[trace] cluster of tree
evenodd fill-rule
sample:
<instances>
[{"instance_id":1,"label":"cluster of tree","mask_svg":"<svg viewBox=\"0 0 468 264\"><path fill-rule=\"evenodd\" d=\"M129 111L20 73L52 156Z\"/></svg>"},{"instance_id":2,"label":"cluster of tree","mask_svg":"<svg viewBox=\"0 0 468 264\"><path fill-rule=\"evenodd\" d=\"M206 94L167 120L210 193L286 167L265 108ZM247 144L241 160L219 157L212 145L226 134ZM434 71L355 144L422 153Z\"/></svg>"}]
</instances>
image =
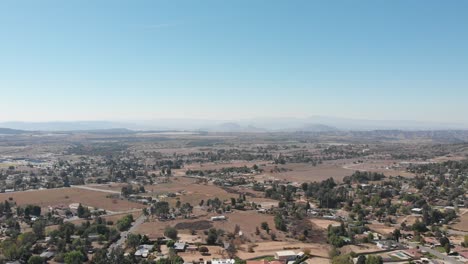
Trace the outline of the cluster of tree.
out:
<instances>
[{"instance_id":1,"label":"cluster of tree","mask_svg":"<svg viewBox=\"0 0 468 264\"><path fill-rule=\"evenodd\" d=\"M332 177L319 183L315 182L309 183L302 183L302 189L304 190L306 197L310 198L314 198L318 200L320 208L335 208L339 207L341 203L350 200L348 190L343 186L337 186L337 185Z\"/></svg>"},{"instance_id":2,"label":"cluster of tree","mask_svg":"<svg viewBox=\"0 0 468 264\"><path fill-rule=\"evenodd\" d=\"M351 176L347 176L343 178L343 182L348 184L355 183L367 183L370 181L379 181L385 178L385 175L381 173L364 171L355 171Z\"/></svg>"},{"instance_id":3,"label":"cluster of tree","mask_svg":"<svg viewBox=\"0 0 468 264\"><path fill-rule=\"evenodd\" d=\"M225 230L212 228L207 231L205 231L205 235L207 236L206 241L207 244L210 245L215 245L219 243L219 239L224 235L224 231Z\"/></svg>"},{"instance_id":4,"label":"cluster of tree","mask_svg":"<svg viewBox=\"0 0 468 264\"><path fill-rule=\"evenodd\" d=\"M146 192L144 186L142 185L138 186L134 188L131 184L124 186L121 189L121 195L125 197L129 197L128 196L133 194L144 193Z\"/></svg>"},{"instance_id":5,"label":"cluster of tree","mask_svg":"<svg viewBox=\"0 0 468 264\"><path fill-rule=\"evenodd\" d=\"M130 215L127 215L117 221L116 226L119 231L123 231L127 230L131 227L133 220L134 222L133 215L129 214Z\"/></svg>"},{"instance_id":6,"label":"cluster of tree","mask_svg":"<svg viewBox=\"0 0 468 264\"><path fill-rule=\"evenodd\" d=\"M343 239L347 234L347 232L344 223L340 223L342 224L339 226L335 226L329 225L327 229L327 242L335 247L341 247L345 245L346 243L344 239Z\"/></svg>"},{"instance_id":7,"label":"cluster of tree","mask_svg":"<svg viewBox=\"0 0 468 264\"><path fill-rule=\"evenodd\" d=\"M268 198L277 199L275 200L280 200L284 199L286 201L293 201L297 190L297 187L288 184L288 185L273 184L271 189L266 189L265 192L265 196Z\"/></svg>"}]
</instances>

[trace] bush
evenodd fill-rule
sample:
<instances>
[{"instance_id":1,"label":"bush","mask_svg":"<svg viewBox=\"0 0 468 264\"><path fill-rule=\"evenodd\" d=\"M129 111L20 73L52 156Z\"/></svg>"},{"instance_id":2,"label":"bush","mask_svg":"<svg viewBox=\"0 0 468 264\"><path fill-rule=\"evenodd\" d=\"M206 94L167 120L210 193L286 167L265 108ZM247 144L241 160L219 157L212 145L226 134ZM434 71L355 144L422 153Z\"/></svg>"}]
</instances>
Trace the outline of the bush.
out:
<instances>
[{"instance_id":1,"label":"bush","mask_svg":"<svg viewBox=\"0 0 468 264\"><path fill-rule=\"evenodd\" d=\"M178 235L178 231L173 227L167 227L165 230L164 235L169 238L173 240L177 240Z\"/></svg>"}]
</instances>

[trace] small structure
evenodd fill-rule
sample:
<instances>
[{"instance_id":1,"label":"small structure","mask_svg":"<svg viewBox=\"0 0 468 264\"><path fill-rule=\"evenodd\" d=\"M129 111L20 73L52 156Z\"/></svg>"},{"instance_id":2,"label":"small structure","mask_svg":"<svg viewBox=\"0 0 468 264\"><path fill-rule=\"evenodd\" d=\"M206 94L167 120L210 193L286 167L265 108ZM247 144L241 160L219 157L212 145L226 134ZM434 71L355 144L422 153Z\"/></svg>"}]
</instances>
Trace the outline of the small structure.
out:
<instances>
[{"instance_id":1,"label":"small structure","mask_svg":"<svg viewBox=\"0 0 468 264\"><path fill-rule=\"evenodd\" d=\"M154 245L153 245L147 244L149 245L142 245L138 246L137 250L134 255L138 257L140 257L147 258L151 250L153 250Z\"/></svg>"},{"instance_id":2,"label":"small structure","mask_svg":"<svg viewBox=\"0 0 468 264\"><path fill-rule=\"evenodd\" d=\"M233 259L214 259L210 262L213 264L234 264L235 262L235 260Z\"/></svg>"},{"instance_id":3,"label":"small structure","mask_svg":"<svg viewBox=\"0 0 468 264\"><path fill-rule=\"evenodd\" d=\"M415 214L422 214L423 209L421 208L414 208L410 210L412 211L411 212Z\"/></svg>"},{"instance_id":4,"label":"small structure","mask_svg":"<svg viewBox=\"0 0 468 264\"><path fill-rule=\"evenodd\" d=\"M226 216L222 215L223 216L215 216L211 217L211 221L219 221L226 220Z\"/></svg>"},{"instance_id":5,"label":"small structure","mask_svg":"<svg viewBox=\"0 0 468 264\"><path fill-rule=\"evenodd\" d=\"M177 252L184 252L187 246L188 245L184 242L176 242L174 245L174 250Z\"/></svg>"},{"instance_id":6,"label":"small structure","mask_svg":"<svg viewBox=\"0 0 468 264\"><path fill-rule=\"evenodd\" d=\"M381 240L376 243L377 247L378 247L382 249L393 249L398 248L398 246L396 242L391 240Z\"/></svg>"},{"instance_id":7,"label":"small structure","mask_svg":"<svg viewBox=\"0 0 468 264\"><path fill-rule=\"evenodd\" d=\"M51 259L55 256L55 252L47 251L45 251L39 255L42 258L46 260L50 260Z\"/></svg>"},{"instance_id":8,"label":"small structure","mask_svg":"<svg viewBox=\"0 0 468 264\"><path fill-rule=\"evenodd\" d=\"M281 261L285 262L293 260L295 260L297 256L297 254L293 251L287 250L289 251L279 251L275 253L275 259Z\"/></svg>"}]
</instances>

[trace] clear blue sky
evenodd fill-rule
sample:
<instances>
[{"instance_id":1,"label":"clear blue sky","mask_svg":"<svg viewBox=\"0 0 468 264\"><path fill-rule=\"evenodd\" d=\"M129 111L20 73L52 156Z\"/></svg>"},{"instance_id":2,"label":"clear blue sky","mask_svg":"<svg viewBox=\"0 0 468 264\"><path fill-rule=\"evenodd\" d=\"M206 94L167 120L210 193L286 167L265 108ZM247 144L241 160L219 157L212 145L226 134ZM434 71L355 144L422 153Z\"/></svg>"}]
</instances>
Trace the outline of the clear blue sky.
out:
<instances>
[{"instance_id":1,"label":"clear blue sky","mask_svg":"<svg viewBox=\"0 0 468 264\"><path fill-rule=\"evenodd\" d=\"M468 122L468 1L395 0L391 1L368 0L350 1L272 1L242 0L224 1L161 1L31 0L6 0L0 2L0 121L15 120L34 121L57 120L143 120L163 118L181 118L233 119L253 117L294 116L301 117L320 115L372 119L395 119Z\"/></svg>"}]
</instances>

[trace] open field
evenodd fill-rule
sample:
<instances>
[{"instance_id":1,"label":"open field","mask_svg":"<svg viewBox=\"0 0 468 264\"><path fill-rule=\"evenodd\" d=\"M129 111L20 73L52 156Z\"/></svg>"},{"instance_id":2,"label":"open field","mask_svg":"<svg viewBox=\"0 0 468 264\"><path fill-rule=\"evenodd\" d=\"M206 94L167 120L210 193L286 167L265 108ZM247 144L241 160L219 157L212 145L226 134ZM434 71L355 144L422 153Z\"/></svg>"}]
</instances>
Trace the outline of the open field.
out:
<instances>
[{"instance_id":1,"label":"open field","mask_svg":"<svg viewBox=\"0 0 468 264\"><path fill-rule=\"evenodd\" d=\"M342 248L341 251L343 254L347 254L352 252L359 253L364 253L371 252L379 251L383 250L381 249L374 244L368 243L364 243L366 244L354 245L347 245Z\"/></svg>"},{"instance_id":2,"label":"open field","mask_svg":"<svg viewBox=\"0 0 468 264\"><path fill-rule=\"evenodd\" d=\"M285 250L285 248L296 248L293 250L297 253L305 249L309 249L312 256L317 256L325 258L328 258L328 253L330 249L330 246L326 244L306 243L294 242L286 242L271 241L267 242L263 242L255 243L254 252L253 253L247 252L247 245L242 246L237 255L242 259L250 259L265 256L274 256L275 252Z\"/></svg>"},{"instance_id":3,"label":"open field","mask_svg":"<svg viewBox=\"0 0 468 264\"><path fill-rule=\"evenodd\" d=\"M464 213L460 218L458 222L451 226L453 229L461 231L468 232L468 213Z\"/></svg>"},{"instance_id":4,"label":"open field","mask_svg":"<svg viewBox=\"0 0 468 264\"><path fill-rule=\"evenodd\" d=\"M332 220L316 218L312 218L311 220L310 218L310 222L322 229L326 230L327 229L329 225L335 226L339 226L340 224L340 222Z\"/></svg>"},{"instance_id":5,"label":"open field","mask_svg":"<svg viewBox=\"0 0 468 264\"><path fill-rule=\"evenodd\" d=\"M322 164L315 166L305 163L294 163L277 166L283 168L290 169L291 171L276 173L271 173L270 171L274 166L270 165L265 168L265 173L254 177L260 181L272 179L279 179L288 181L293 182L306 182L321 181L329 178L333 178L338 181L342 181L343 177L351 175L352 171L345 169L338 165L332 164Z\"/></svg>"},{"instance_id":6,"label":"open field","mask_svg":"<svg viewBox=\"0 0 468 264\"><path fill-rule=\"evenodd\" d=\"M50 206L63 206L67 207L72 203L81 203L84 205L115 212L124 211L136 208L140 209L145 207L140 204L131 202L124 200L107 198L107 194L102 192L71 188L61 188L59 189L55 189L39 190L19 192L9 193L0 193L0 200L7 200L11 197L19 205L23 205L32 204L40 206L44 209L46 209Z\"/></svg>"},{"instance_id":7,"label":"open field","mask_svg":"<svg viewBox=\"0 0 468 264\"><path fill-rule=\"evenodd\" d=\"M140 225L135 232L147 235L151 238L155 238L164 235L164 229L169 226L177 227L181 235L188 235L192 229L197 231L197 235L204 239L203 230L207 230L211 228L223 229L227 232L233 232L236 225L238 225L246 238L252 241L263 241L262 236L269 238L269 236L263 229L260 236L255 236L256 227L260 228L262 222L267 222L271 230L276 233L278 239L284 239L284 235L275 229L275 227L272 215L260 214L254 211L234 211L233 213L225 214L228 220L222 221L210 221L210 217L217 215L213 213L207 214L209 213L202 214L199 212L195 212L195 214L200 216L196 219L179 219L163 222L156 220L151 220ZM179 228L187 225L189 228ZM198 227L203 226L203 229ZM197 223L202 223L202 225Z\"/></svg>"},{"instance_id":8,"label":"open field","mask_svg":"<svg viewBox=\"0 0 468 264\"><path fill-rule=\"evenodd\" d=\"M383 224L369 224L368 226L370 230L374 231L375 232L379 233L383 235L388 235L394 231L395 229L395 227L387 226Z\"/></svg>"},{"instance_id":9,"label":"open field","mask_svg":"<svg viewBox=\"0 0 468 264\"><path fill-rule=\"evenodd\" d=\"M412 177L416 176L412 173L408 172L403 168L400 168L396 165L398 161L392 160L368 160L363 163L354 164L352 163L346 164L342 167L351 171L351 173L355 171L368 171L373 172L382 173L387 176L395 176Z\"/></svg>"}]
</instances>

